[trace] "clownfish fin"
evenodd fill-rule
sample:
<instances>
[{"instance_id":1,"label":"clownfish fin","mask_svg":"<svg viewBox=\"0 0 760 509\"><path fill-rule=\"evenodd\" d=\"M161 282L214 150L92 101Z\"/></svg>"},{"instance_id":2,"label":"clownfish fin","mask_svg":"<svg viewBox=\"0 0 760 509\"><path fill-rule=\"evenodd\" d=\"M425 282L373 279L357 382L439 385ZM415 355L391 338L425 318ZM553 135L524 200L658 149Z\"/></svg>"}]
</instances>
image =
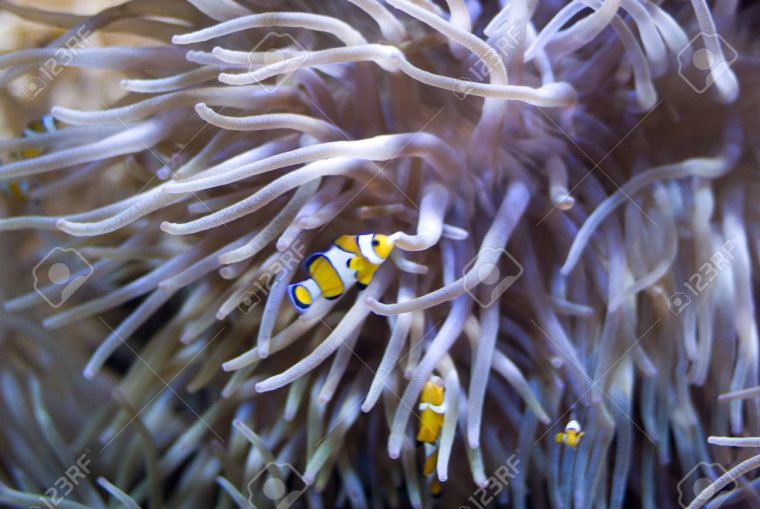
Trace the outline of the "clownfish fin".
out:
<instances>
[{"instance_id":1,"label":"clownfish fin","mask_svg":"<svg viewBox=\"0 0 760 509\"><path fill-rule=\"evenodd\" d=\"M292 284L288 286L288 295L293 305L298 312L303 312L308 309L320 294L319 288L313 280L309 279L301 282Z\"/></svg>"},{"instance_id":2,"label":"clownfish fin","mask_svg":"<svg viewBox=\"0 0 760 509\"><path fill-rule=\"evenodd\" d=\"M437 479L432 479L434 480L430 483L429 490L429 491L432 497L437 498L441 496L442 492L442 486L439 480Z\"/></svg>"},{"instance_id":3,"label":"clownfish fin","mask_svg":"<svg viewBox=\"0 0 760 509\"><path fill-rule=\"evenodd\" d=\"M288 290L288 295L294 307L299 311L304 311L310 307L311 303L310 299L304 299L301 291L305 288L299 283L289 285Z\"/></svg>"},{"instance_id":4,"label":"clownfish fin","mask_svg":"<svg viewBox=\"0 0 760 509\"><path fill-rule=\"evenodd\" d=\"M558 443L563 443L564 441L564 433L560 432L555 435L555 441Z\"/></svg>"}]
</instances>

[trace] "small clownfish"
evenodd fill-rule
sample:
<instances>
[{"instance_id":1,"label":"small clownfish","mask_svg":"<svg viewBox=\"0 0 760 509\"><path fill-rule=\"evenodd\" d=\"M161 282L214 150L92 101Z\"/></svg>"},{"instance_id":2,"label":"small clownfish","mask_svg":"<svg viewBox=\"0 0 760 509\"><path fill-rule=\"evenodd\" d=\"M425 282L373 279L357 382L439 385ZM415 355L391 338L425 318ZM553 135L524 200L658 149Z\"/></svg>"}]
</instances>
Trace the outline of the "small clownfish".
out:
<instances>
[{"instance_id":1,"label":"small clownfish","mask_svg":"<svg viewBox=\"0 0 760 509\"><path fill-rule=\"evenodd\" d=\"M422 473L426 477L429 491L435 498L441 494L442 488L435 474L438 455L440 433L443 426L446 409L444 397L444 387L442 379L437 376L432 376L424 385L419 401L420 423L416 441L425 447L425 458Z\"/></svg>"},{"instance_id":2,"label":"small clownfish","mask_svg":"<svg viewBox=\"0 0 760 509\"><path fill-rule=\"evenodd\" d=\"M48 114L39 119L29 123L24 130L23 135L28 138L43 134L56 132L61 126L61 125L52 115ZM41 149L34 148L32 149L19 150L18 157L22 159L27 159L40 156L43 153Z\"/></svg>"},{"instance_id":3,"label":"small clownfish","mask_svg":"<svg viewBox=\"0 0 760 509\"><path fill-rule=\"evenodd\" d=\"M28 138L57 131L61 126L58 121L48 114L28 124L23 131L23 137ZM27 201L30 193L30 186L28 181L20 181L0 184L0 188L9 198L19 201ZM15 159L30 159L42 155L43 151L37 148L20 149L15 155Z\"/></svg>"},{"instance_id":4,"label":"small clownfish","mask_svg":"<svg viewBox=\"0 0 760 509\"><path fill-rule=\"evenodd\" d=\"M321 295L328 299L336 299L351 288L355 283L361 291L368 286L380 265L387 259L394 247L394 241L390 236L379 234L362 234L358 235L344 235L338 238L327 251L313 254L307 259L305 266L311 278L299 283L291 284L288 288L288 294L292 303L298 312L304 312Z\"/></svg>"},{"instance_id":5,"label":"small clownfish","mask_svg":"<svg viewBox=\"0 0 760 509\"><path fill-rule=\"evenodd\" d=\"M30 189L29 185L27 181L20 181L18 182L9 182L0 184L0 188L4 194L5 194L11 199L19 201L27 201L29 195Z\"/></svg>"},{"instance_id":6,"label":"small clownfish","mask_svg":"<svg viewBox=\"0 0 760 509\"><path fill-rule=\"evenodd\" d=\"M566 426L564 432L556 433L555 439L557 443L563 443L572 448L575 448L579 443L584 434L578 421L573 418Z\"/></svg>"}]
</instances>

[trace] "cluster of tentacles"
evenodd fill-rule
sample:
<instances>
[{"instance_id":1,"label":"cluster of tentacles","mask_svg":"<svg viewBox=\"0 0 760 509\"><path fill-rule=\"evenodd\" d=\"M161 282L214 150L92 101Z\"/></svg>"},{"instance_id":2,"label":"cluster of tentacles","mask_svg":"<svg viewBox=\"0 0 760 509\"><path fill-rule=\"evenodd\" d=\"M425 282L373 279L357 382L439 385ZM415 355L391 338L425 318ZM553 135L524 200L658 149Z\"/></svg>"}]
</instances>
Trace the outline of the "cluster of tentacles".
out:
<instances>
[{"instance_id":1,"label":"cluster of tentacles","mask_svg":"<svg viewBox=\"0 0 760 509\"><path fill-rule=\"evenodd\" d=\"M476 507L471 498L514 453L519 473L496 497L513 507L622 507L626 501L648 508L678 507L684 476L701 464L740 465L692 503L697 508L716 493L720 501L758 498L746 473L759 460L707 445L708 434L717 445L758 445L758 360L753 273L759 259L758 178L760 56L750 43L758 10L733 0L679 2L644 0L509 1L353 0L323 2L250 0L133 0L89 16L44 11L0 1L0 7L20 17L64 30L48 46L0 56L1 81L20 133L33 114L48 109L63 126L52 133L1 140L0 180L29 184L25 202L4 201L1 225L5 272L0 393L1 502L27 507L50 499L46 491L86 449L96 475L81 482L59 507L104 507L116 501L130 507L268 507L263 493L249 491L250 482L269 462L288 463L297 470L309 507L431 507L414 442L417 401L424 382L436 373L444 379L447 409L436 467L448 504ZM304 277L299 261L343 234L400 232L394 253L366 290L319 301L301 316L287 303L287 286ZM76 33L118 32L141 42L127 47L89 45L74 52L63 74L102 71L124 77L117 100L93 105L75 94L53 105L56 83L32 101L18 94L18 83L55 58ZM60 308L46 305L59 290L55 283L32 288L33 267L53 248L75 249L89 263L80 270L87 280ZM572 417L582 422L586 435L576 451L555 443L554 436ZM705 91L691 86L694 51L711 54ZM683 306L672 300L696 275L705 280ZM34 148L37 158L12 157ZM713 263L720 252L729 263Z\"/></svg>"}]
</instances>

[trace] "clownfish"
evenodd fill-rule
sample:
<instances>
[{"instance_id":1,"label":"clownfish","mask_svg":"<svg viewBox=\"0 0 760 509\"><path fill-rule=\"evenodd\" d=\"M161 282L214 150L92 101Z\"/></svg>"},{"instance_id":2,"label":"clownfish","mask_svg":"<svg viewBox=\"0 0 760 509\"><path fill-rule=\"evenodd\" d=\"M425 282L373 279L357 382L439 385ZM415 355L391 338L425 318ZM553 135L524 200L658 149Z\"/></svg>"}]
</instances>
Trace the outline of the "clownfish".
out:
<instances>
[{"instance_id":1,"label":"clownfish","mask_svg":"<svg viewBox=\"0 0 760 509\"><path fill-rule=\"evenodd\" d=\"M21 201L26 201L28 198L30 190L30 187L27 181L21 181L19 182L12 182L4 183L0 184L0 189L10 198L14 200Z\"/></svg>"},{"instance_id":2,"label":"clownfish","mask_svg":"<svg viewBox=\"0 0 760 509\"><path fill-rule=\"evenodd\" d=\"M23 132L23 137L28 138L57 131L62 125L49 114L27 124ZM28 181L17 181L19 182L2 183L0 187L7 196L15 200L21 201L25 201L29 198L30 187ZM37 148L20 149L15 155L15 159L30 159L42 155L43 151Z\"/></svg>"},{"instance_id":3,"label":"clownfish","mask_svg":"<svg viewBox=\"0 0 760 509\"><path fill-rule=\"evenodd\" d=\"M43 134L56 132L61 126L61 125L52 115L48 114L39 119L29 123L26 127L23 132L24 137L32 137ZM19 150L18 158L27 159L37 157L43 153L41 149L34 148L32 149Z\"/></svg>"},{"instance_id":4,"label":"clownfish","mask_svg":"<svg viewBox=\"0 0 760 509\"><path fill-rule=\"evenodd\" d=\"M361 291L368 286L378 268L389 256L394 246L394 240L387 235L377 234L362 234L358 235L344 235L338 238L327 251L315 253L307 259L305 266L311 278L301 282L292 284L288 288L288 294L293 305L299 313L305 311L321 295L328 299L336 299L351 288L355 283Z\"/></svg>"},{"instance_id":5,"label":"clownfish","mask_svg":"<svg viewBox=\"0 0 760 509\"><path fill-rule=\"evenodd\" d=\"M584 434L578 421L573 418L566 426L564 432L556 433L555 439L557 443L562 443L574 449L579 443Z\"/></svg>"},{"instance_id":6,"label":"clownfish","mask_svg":"<svg viewBox=\"0 0 760 509\"><path fill-rule=\"evenodd\" d=\"M442 379L437 376L432 376L424 385L419 401L420 421L418 433L416 438L417 442L425 447L425 458L422 471L427 480L429 492L435 497L440 495L442 488L435 474L438 455L440 433L443 426L446 409L444 397L444 387Z\"/></svg>"}]
</instances>

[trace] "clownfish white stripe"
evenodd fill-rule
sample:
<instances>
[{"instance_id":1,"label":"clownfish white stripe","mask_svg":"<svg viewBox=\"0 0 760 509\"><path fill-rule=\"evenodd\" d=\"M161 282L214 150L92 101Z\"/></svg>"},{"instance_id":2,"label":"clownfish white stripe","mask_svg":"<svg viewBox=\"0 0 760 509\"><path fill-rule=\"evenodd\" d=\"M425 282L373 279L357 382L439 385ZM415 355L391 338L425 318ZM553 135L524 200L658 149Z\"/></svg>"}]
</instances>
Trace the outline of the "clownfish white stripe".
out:
<instances>
[{"instance_id":1,"label":"clownfish white stripe","mask_svg":"<svg viewBox=\"0 0 760 509\"><path fill-rule=\"evenodd\" d=\"M57 131L56 121L52 115L49 114L42 117L42 121L46 131L51 133Z\"/></svg>"},{"instance_id":2,"label":"clownfish white stripe","mask_svg":"<svg viewBox=\"0 0 760 509\"><path fill-rule=\"evenodd\" d=\"M374 244L373 246L374 235L370 234L366 234L362 235L359 235L357 241L361 254L364 257L371 263L377 265L381 264L384 260L375 252Z\"/></svg>"},{"instance_id":3,"label":"clownfish white stripe","mask_svg":"<svg viewBox=\"0 0 760 509\"><path fill-rule=\"evenodd\" d=\"M440 415L444 415L447 409L445 403L439 405L435 405L431 403L421 402L418 407L420 411L424 411L424 410L428 409Z\"/></svg>"},{"instance_id":4,"label":"clownfish white stripe","mask_svg":"<svg viewBox=\"0 0 760 509\"><path fill-rule=\"evenodd\" d=\"M56 125L56 121L52 115L49 114L42 117L37 121L30 123L24 130L23 134L27 137L35 136L46 133L52 133L58 130L58 126Z\"/></svg>"}]
</instances>

